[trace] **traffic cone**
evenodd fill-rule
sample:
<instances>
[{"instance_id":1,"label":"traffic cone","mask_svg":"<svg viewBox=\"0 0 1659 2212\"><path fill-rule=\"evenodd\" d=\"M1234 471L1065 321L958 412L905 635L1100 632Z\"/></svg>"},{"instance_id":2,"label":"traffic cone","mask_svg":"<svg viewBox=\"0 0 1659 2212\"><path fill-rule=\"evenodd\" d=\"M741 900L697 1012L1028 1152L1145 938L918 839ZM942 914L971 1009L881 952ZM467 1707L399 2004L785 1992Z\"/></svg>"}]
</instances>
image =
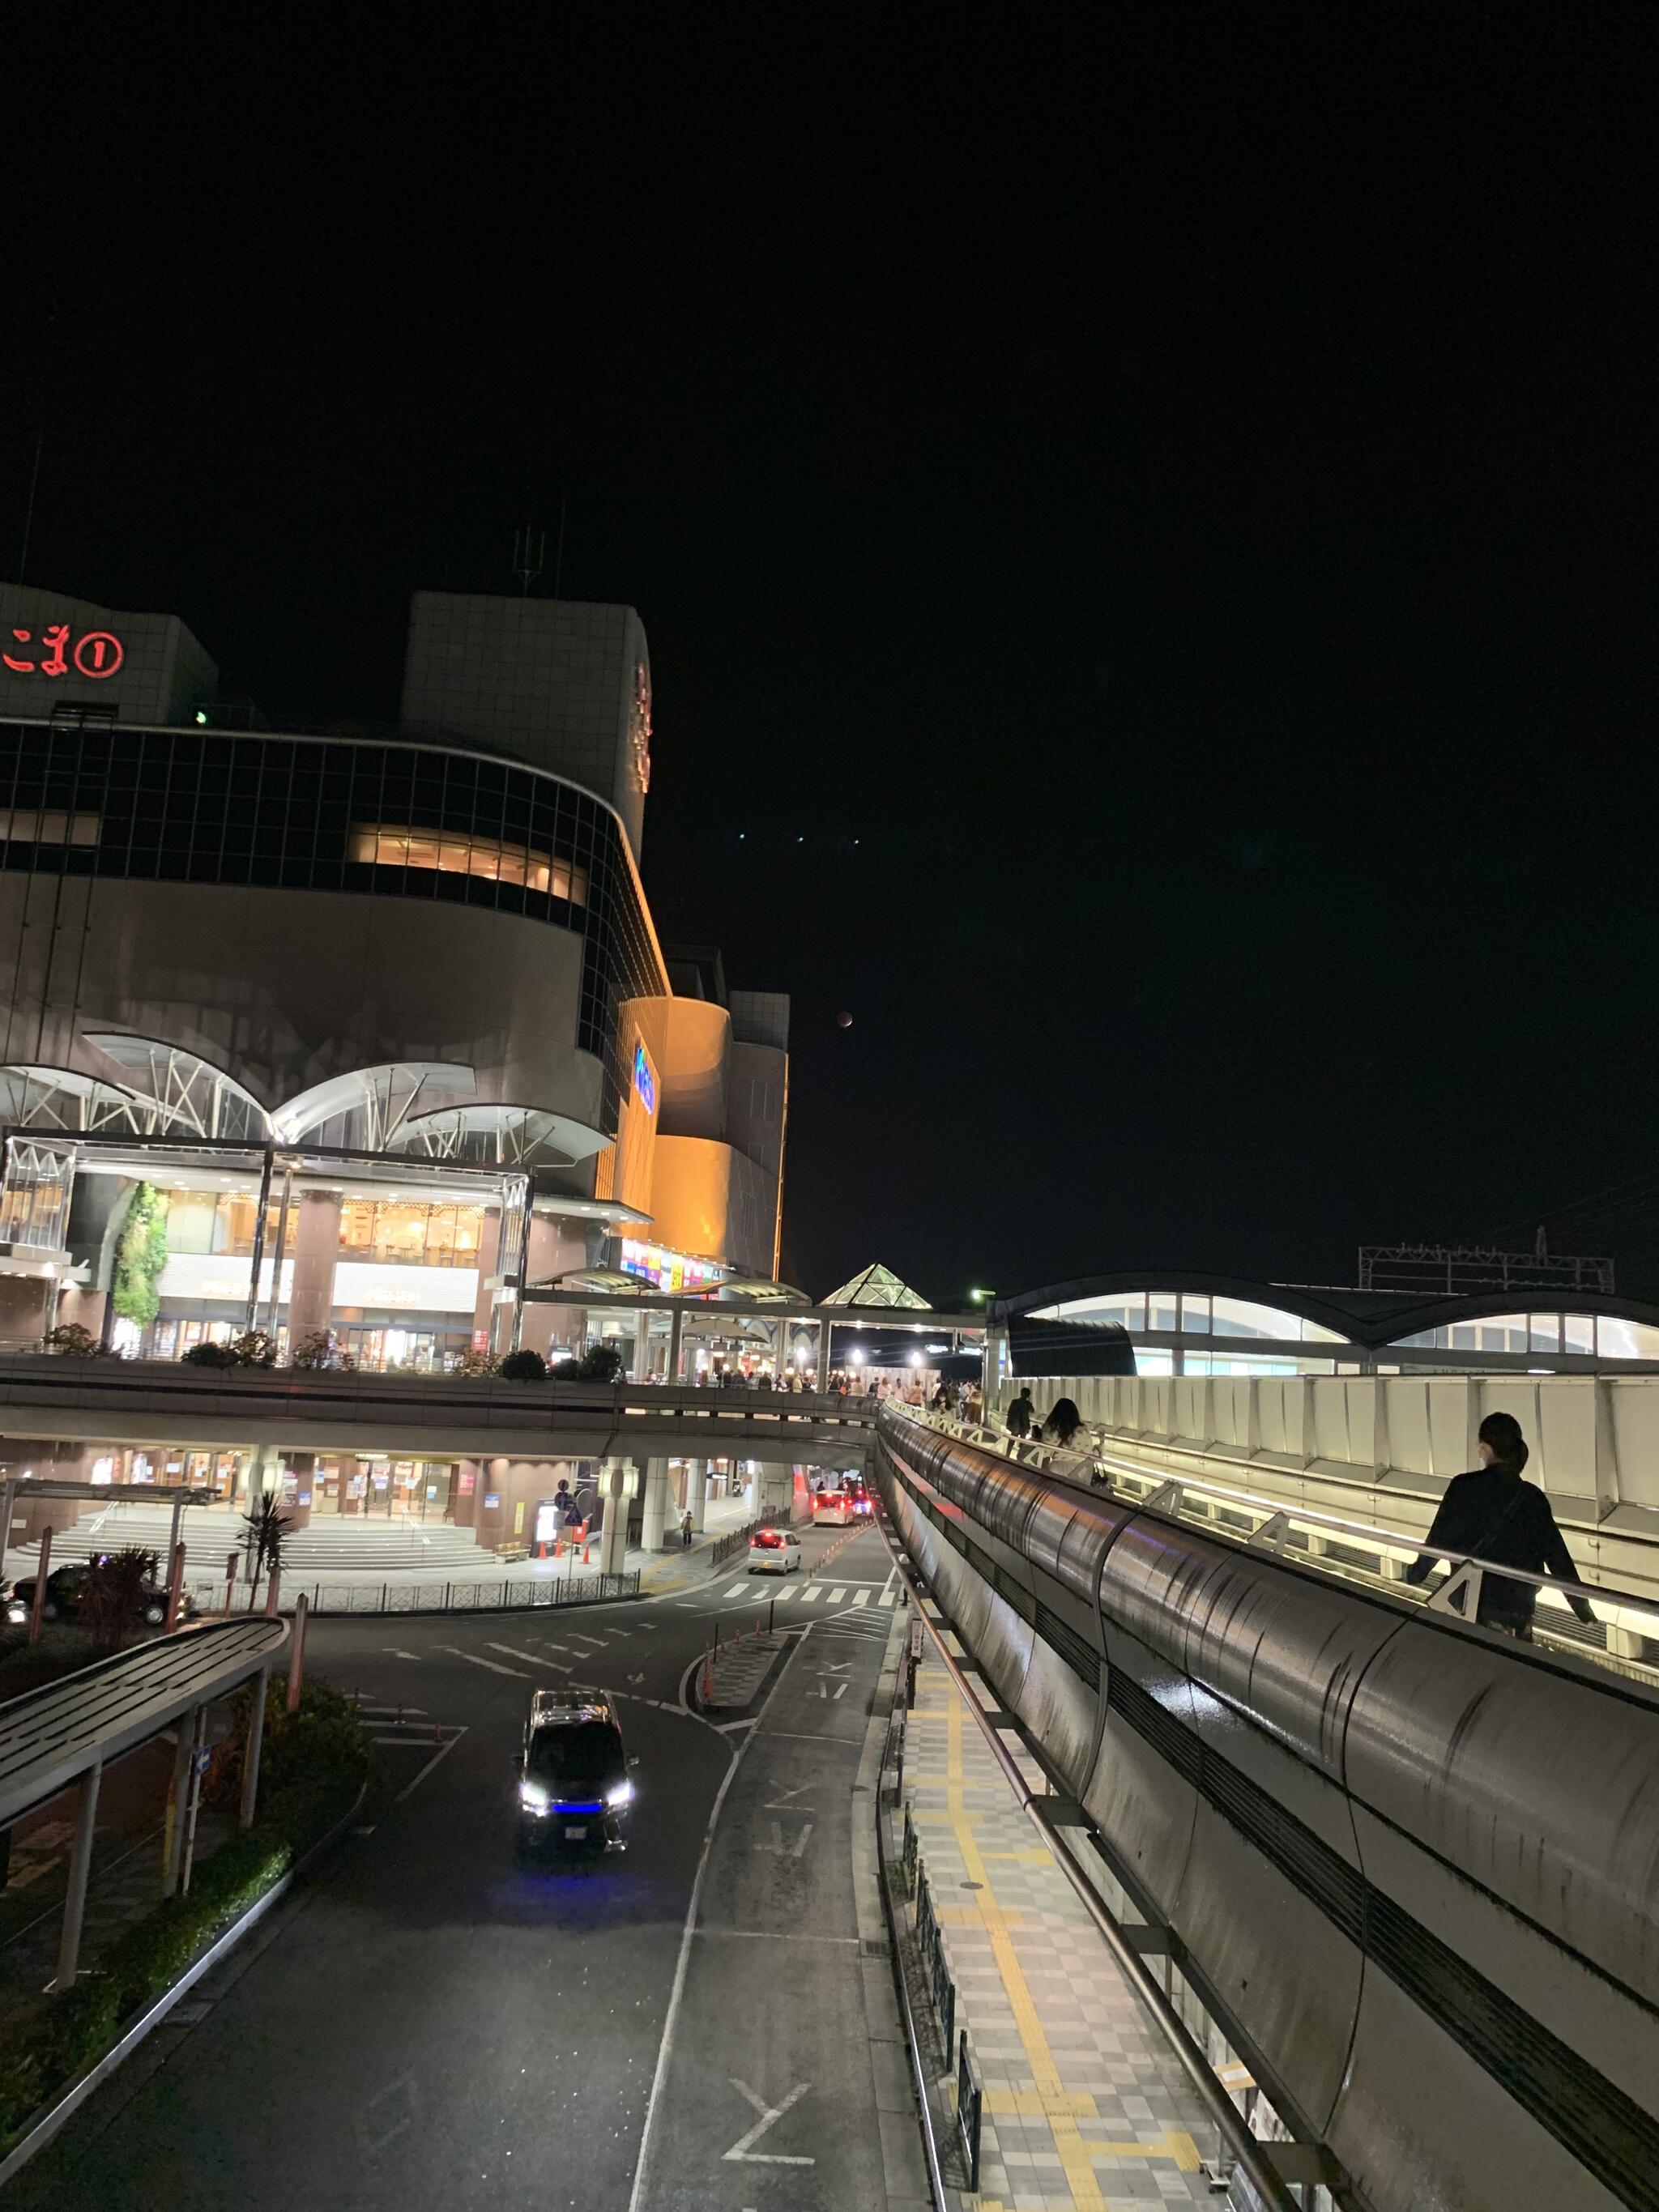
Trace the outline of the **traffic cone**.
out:
<instances>
[{"instance_id":1,"label":"traffic cone","mask_svg":"<svg viewBox=\"0 0 1659 2212\"><path fill-rule=\"evenodd\" d=\"M591 1542L585 1539L583 1543L582 1559L581 1563L586 1566L591 1564Z\"/></svg>"}]
</instances>

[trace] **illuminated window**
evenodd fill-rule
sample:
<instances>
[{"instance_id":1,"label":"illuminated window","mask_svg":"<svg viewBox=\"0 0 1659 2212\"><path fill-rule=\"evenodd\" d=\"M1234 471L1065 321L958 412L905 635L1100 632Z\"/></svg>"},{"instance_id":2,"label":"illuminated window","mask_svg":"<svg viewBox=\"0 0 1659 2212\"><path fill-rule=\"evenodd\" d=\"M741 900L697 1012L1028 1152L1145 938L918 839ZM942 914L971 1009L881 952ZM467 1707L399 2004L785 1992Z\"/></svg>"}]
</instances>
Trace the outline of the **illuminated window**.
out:
<instances>
[{"instance_id":1,"label":"illuminated window","mask_svg":"<svg viewBox=\"0 0 1659 2212\"><path fill-rule=\"evenodd\" d=\"M101 818L95 813L23 807L0 810L0 842L15 842L56 846L93 847L98 843Z\"/></svg>"},{"instance_id":2,"label":"illuminated window","mask_svg":"<svg viewBox=\"0 0 1659 2212\"><path fill-rule=\"evenodd\" d=\"M467 1267L477 1267L482 1231L483 1208L462 1206L435 1206L352 1199L342 1204L340 1245L342 1257L392 1264Z\"/></svg>"},{"instance_id":3,"label":"illuminated window","mask_svg":"<svg viewBox=\"0 0 1659 2212\"><path fill-rule=\"evenodd\" d=\"M577 906L587 903L586 871L574 864L502 839L386 825L358 825L349 833L348 858L355 862L457 873L518 884L533 891L546 892Z\"/></svg>"},{"instance_id":4,"label":"illuminated window","mask_svg":"<svg viewBox=\"0 0 1659 2212\"><path fill-rule=\"evenodd\" d=\"M1659 1328L1603 1315L1597 1319L1597 1348L1601 1358L1659 1361Z\"/></svg>"}]
</instances>

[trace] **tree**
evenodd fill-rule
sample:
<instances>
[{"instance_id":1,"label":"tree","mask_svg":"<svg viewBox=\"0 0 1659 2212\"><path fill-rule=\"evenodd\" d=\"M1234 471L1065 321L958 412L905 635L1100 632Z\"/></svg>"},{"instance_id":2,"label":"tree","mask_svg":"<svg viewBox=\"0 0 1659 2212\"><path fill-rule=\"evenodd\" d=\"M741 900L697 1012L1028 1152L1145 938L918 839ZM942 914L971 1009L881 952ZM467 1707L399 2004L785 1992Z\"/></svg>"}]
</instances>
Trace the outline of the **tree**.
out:
<instances>
[{"instance_id":1,"label":"tree","mask_svg":"<svg viewBox=\"0 0 1659 2212\"><path fill-rule=\"evenodd\" d=\"M116 1314L142 1328L154 1321L160 1308L159 1280L167 1258L166 1206L161 1193L149 1182L139 1182L133 1194L118 1245L113 1276L113 1303Z\"/></svg>"},{"instance_id":2,"label":"tree","mask_svg":"<svg viewBox=\"0 0 1659 2212\"><path fill-rule=\"evenodd\" d=\"M280 1571L282 1547L293 1525L292 1516L283 1512L276 1495L266 1493L243 1521L246 1548L250 1555L250 1608L255 1599L262 1574L268 1571L274 1577Z\"/></svg>"},{"instance_id":3,"label":"tree","mask_svg":"<svg viewBox=\"0 0 1659 2212\"><path fill-rule=\"evenodd\" d=\"M613 1382L621 1374L623 1363L622 1354L613 1345L596 1345L589 1348L576 1364L576 1377L583 1382Z\"/></svg>"}]
</instances>

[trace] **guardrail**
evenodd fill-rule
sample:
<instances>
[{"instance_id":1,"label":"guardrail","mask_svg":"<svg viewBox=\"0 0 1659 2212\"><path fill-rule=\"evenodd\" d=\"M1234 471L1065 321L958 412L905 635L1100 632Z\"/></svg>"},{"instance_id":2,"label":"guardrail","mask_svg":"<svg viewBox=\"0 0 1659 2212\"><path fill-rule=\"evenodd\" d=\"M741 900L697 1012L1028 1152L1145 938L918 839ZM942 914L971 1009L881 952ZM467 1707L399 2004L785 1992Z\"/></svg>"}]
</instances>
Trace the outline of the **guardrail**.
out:
<instances>
[{"instance_id":1,"label":"guardrail","mask_svg":"<svg viewBox=\"0 0 1659 2212\"><path fill-rule=\"evenodd\" d=\"M1534 1586L1539 1595L1532 1640L1556 1650L1571 1652L1629 1679L1659 1686L1659 1601L1604 1583L1571 1583L1507 1566L1487 1567L1468 1555L1433 1548L1406 1530L1352 1518L1201 1477L1146 1468L1103 1447L1080 1452L1014 1438L987 1426L907 1409L909 1417L1054 1481L1134 1503L1202 1527L1222 1540L1274 1549L1304 1565L1473 1622L1485 1572ZM1437 1564L1422 1585L1405 1582L1406 1569L1425 1553ZM1595 1622L1582 1623L1571 1608L1574 1598L1590 1605Z\"/></svg>"},{"instance_id":2,"label":"guardrail","mask_svg":"<svg viewBox=\"0 0 1659 2212\"><path fill-rule=\"evenodd\" d=\"M553 1609L638 1597L641 1582L640 1571L617 1574L597 1573L521 1581L499 1580L421 1583L392 1580L314 1583L308 1589L297 1581L282 1584L281 1611L291 1611L294 1600L303 1591L310 1614L382 1615ZM223 1578L210 1583L191 1583L191 1591L202 1613L216 1613L224 1604ZM243 1617L238 1607L230 1617Z\"/></svg>"},{"instance_id":3,"label":"guardrail","mask_svg":"<svg viewBox=\"0 0 1659 2212\"><path fill-rule=\"evenodd\" d=\"M788 1513L774 1512L762 1516L717 1540L709 1548L708 1556L711 1571L716 1571L738 1553L745 1549L751 1536L760 1529L788 1525Z\"/></svg>"}]
</instances>

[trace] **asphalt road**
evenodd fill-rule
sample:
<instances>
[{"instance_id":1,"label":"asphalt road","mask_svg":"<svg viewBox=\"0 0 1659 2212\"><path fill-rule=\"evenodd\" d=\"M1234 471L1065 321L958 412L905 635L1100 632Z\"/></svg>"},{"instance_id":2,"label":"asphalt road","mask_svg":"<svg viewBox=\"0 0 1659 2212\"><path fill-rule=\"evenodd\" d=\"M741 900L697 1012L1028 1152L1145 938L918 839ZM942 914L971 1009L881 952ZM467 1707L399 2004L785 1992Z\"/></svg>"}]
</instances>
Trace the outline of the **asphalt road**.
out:
<instances>
[{"instance_id":1,"label":"asphalt road","mask_svg":"<svg viewBox=\"0 0 1659 2212\"><path fill-rule=\"evenodd\" d=\"M754 1727L718 1728L685 1708L681 1690L717 1611L728 1630L751 1595L735 1571L689 1597L564 1613L314 1624L313 1669L362 1698L403 1797L369 1832L354 1836L198 1990L7 2191L9 2212L127 2212L138 2197L191 2212L477 2205L663 2212L672 2205L773 2212L883 2203L882 2162L852 1904L850 1796L889 1621L887 1554L873 1530L837 1555L816 1604L787 1601L777 1614L803 1627ZM520 1864L513 1846L514 1757L531 1689L571 1681L601 1683L620 1696L641 1793L629 1850L581 1872ZM805 1536L808 1566L842 1532ZM686 1923L702 1866L696 1933Z\"/></svg>"}]
</instances>

